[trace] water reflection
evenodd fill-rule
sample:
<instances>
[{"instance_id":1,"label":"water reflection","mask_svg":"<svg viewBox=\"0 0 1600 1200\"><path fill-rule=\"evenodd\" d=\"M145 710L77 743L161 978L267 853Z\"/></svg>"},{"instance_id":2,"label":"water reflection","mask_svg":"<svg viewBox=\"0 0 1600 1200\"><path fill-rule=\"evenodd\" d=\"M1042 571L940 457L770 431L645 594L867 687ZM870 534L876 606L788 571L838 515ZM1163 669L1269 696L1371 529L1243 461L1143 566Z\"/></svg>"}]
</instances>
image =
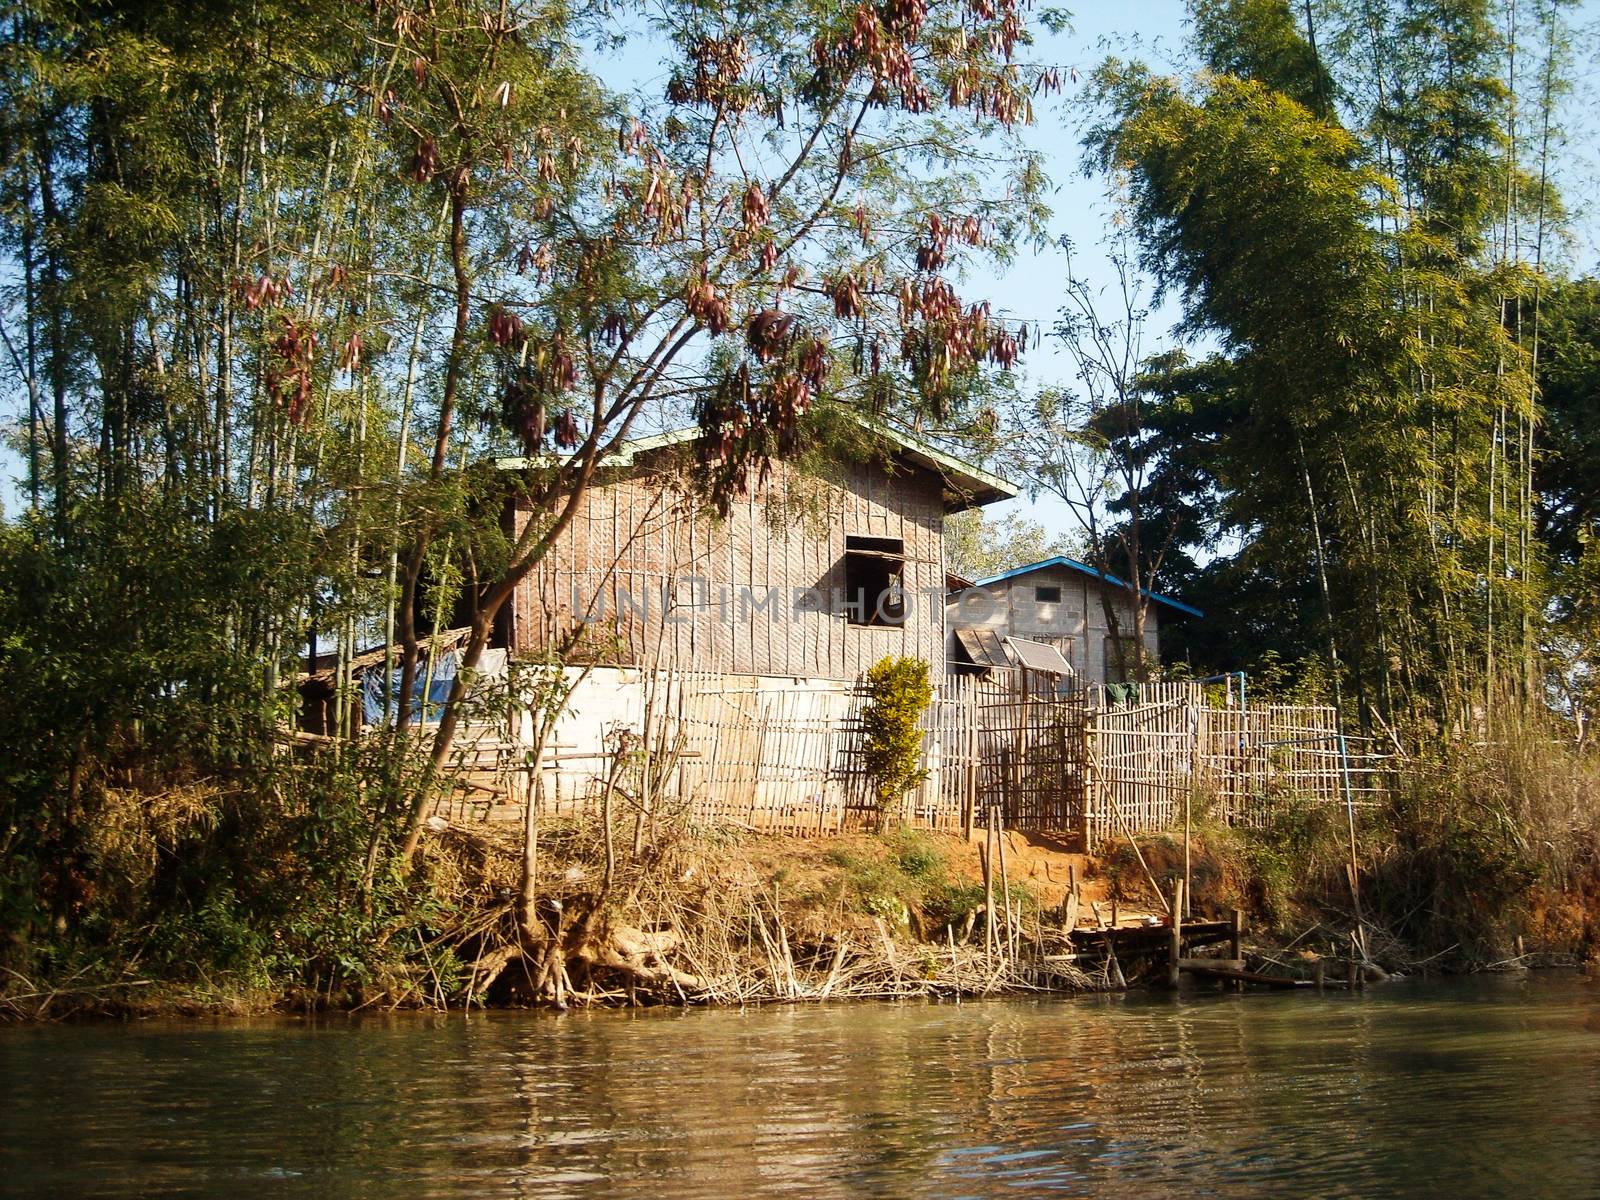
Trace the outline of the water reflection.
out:
<instances>
[{"instance_id":1,"label":"water reflection","mask_svg":"<svg viewBox=\"0 0 1600 1200\"><path fill-rule=\"evenodd\" d=\"M1239 1195L1293 1191L1321 1195L1600 1195L1600 987L1566 976L1395 986L1363 996L1228 997L1179 1002L1157 997L672 1013L432 1017L239 1024L102 1026L0 1030L0 1195L638 1196L853 1195Z\"/></svg>"}]
</instances>

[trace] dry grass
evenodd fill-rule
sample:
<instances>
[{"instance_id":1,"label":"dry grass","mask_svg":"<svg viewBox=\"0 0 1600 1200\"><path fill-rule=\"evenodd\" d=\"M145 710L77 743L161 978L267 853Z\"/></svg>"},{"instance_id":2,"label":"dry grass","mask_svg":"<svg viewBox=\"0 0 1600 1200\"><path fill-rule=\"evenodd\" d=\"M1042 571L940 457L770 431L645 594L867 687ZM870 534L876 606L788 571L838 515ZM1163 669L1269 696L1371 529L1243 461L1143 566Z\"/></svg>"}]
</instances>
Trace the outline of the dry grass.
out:
<instances>
[{"instance_id":1,"label":"dry grass","mask_svg":"<svg viewBox=\"0 0 1600 1200\"><path fill-rule=\"evenodd\" d=\"M448 935L476 965L469 988L475 1003L754 1003L863 998L990 995L1010 991L1089 989L1109 985L1060 959L1066 939L1020 888L1014 890L1011 928L998 910L993 938L988 937L972 849L962 839L903 833L815 840L713 831L673 834L635 856L621 852L608 894L598 896L604 861L603 836L595 824L559 823L540 829L538 903L547 939L565 938L566 987L539 986L539 948L520 943L512 913L521 853L517 833L455 827L436 834L430 849L440 880L488 903ZM573 915L599 904L591 938L572 940Z\"/></svg>"},{"instance_id":2,"label":"dry grass","mask_svg":"<svg viewBox=\"0 0 1600 1200\"><path fill-rule=\"evenodd\" d=\"M1445 753L1414 763L1373 835L1374 904L1389 927L1427 954L1451 949L1473 964L1514 959L1518 938L1544 955L1592 957L1600 941L1600 756L1575 742L1571 725L1549 713L1504 703L1491 737L1450 746Z\"/></svg>"}]
</instances>

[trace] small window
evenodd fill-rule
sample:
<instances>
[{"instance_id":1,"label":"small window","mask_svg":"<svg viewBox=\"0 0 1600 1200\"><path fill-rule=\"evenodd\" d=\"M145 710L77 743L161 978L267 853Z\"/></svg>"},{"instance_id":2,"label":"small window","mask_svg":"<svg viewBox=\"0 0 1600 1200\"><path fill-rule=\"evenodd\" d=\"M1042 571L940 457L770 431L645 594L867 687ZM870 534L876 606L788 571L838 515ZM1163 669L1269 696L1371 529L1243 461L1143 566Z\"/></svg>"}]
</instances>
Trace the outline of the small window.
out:
<instances>
[{"instance_id":1,"label":"small window","mask_svg":"<svg viewBox=\"0 0 1600 1200\"><path fill-rule=\"evenodd\" d=\"M903 539L851 535L846 537L845 570L845 614L851 625L902 626L905 620L905 602L902 586L905 557Z\"/></svg>"},{"instance_id":2,"label":"small window","mask_svg":"<svg viewBox=\"0 0 1600 1200\"><path fill-rule=\"evenodd\" d=\"M1035 600L1041 604L1058 604L1061 600L1061 586L1037 586L1035 590Z\"/></svg>"}]
</instances>

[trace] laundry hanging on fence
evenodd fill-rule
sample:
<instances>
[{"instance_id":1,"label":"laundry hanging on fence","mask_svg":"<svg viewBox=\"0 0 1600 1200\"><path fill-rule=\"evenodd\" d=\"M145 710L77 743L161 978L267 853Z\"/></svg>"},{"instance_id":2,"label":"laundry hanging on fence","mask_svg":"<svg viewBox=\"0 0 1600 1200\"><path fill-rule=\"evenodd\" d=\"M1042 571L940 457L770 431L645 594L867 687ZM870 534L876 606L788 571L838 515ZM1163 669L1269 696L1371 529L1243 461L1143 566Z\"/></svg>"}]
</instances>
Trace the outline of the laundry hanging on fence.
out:
<instances>
[{"instance_id":1,"label":"laundry hanging on fence","mask_svg":"<svg viewBox=\"0 0 1600 1200\"><path fill-rule=\"evenodd\" d=\"M452 649L429 661L425 655L417 665L417 676L412 687L411 719L418 724L438 723L457 673L458 653ZM396 718L401 689L403 668L397 663L388 675L386 688L386 672L381 664L366 671L363 677L363 714L366 725L377 725Z\"/></svg>"},{"instance_id":2,"label":"laundry hanging on fence","mask_svg":"<svg viewBox=\"0 0 1600 1200\"><path fill-rule=\"evenodd\" d=\"M1137 705L1140 700L1140 685L1134 681L1127 683L1112 683L1105 685L1106 700L1110 704L1119 706L1124 704Z\"/></svg>"}]
</instances>

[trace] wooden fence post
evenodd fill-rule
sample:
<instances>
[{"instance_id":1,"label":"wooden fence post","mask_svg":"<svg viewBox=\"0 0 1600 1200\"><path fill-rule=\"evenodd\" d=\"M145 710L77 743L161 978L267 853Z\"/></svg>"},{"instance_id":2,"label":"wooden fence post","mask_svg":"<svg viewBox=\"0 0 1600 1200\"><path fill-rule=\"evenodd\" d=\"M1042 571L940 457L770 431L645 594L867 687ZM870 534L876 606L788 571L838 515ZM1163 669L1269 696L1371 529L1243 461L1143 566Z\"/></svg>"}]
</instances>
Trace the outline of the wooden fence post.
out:
<instances>
[{"instance_id":1,"label":"wooden fence post","mask_svg":"<svg viewBox=\"0 0 1600 1200\"><path fill-rule=\"evenodd\" d=\"M1185 900L1185 887L1182 879L1175 881L1171 911L1171 929L1168 980L1169 987L1174 990L1178 989L1180 982L1180 962L1182 955L1182 916Z\"/></svg>"},{"instance_id":2,"label":"wooden fence post","mask_svg":"<svg viewBox=\"0 0 1600 1200\"><path fill-rule=\"evenodd\" d=\"M1192 872L1191 865L1192 807L1193 799L1199 786L1201 753L1201 708L1192 699L1187 707L1187 726L1191 737L1189 785L1184 796L1184 875L1186 904L1192 904ZM1185 915L1191 915L1186 908Z\"/></svg>"},{"instance_id":3,"label":"wooden fence post","mask_svg":"<svg viewBox=\"0 0 1600 1200\"><path fill-rule=\"evenodd\" d=\"M1093 854L1096 831L1095 824L1098 817L1099 785L1095 739L1096 734L1092 719L1086 710L1083 728L1083 757L1085 781L1082 819L1084 851L1086 855Z\"/></svg>"},{"instance_id":4,"label":"wooden fence post","mask_svg":"<svg viewBox=\"0 0 1600 1200\"><path fill-rule=\"evenodd\" d=\"M1029 713L1029 687L1028 670L1024 667L1018 671L1018 693L1016 709L1016 725L1009 771L1010 786L1008 795L1005 799L1005 812L1014 819L1023 807L1023 788L1026 775Z\"/></svg>"},{"instance_id":5,"label":"wooden fence post","mask_svg":"<svg viewBox=\"0 0 1600 1200\"><path fill-rule=\"evenodd\" d=\"M1007 863L1005 826L1003 815L997 813L997 840L999 864L1006 922L1006 938L1007 958L1012 958L1019 947L1019 937L1017 933L1009 887Z\"/></svg>"},{"instance_id":6,"label":"wooden fence post","mask_svg":"<svg viewBox=\"0 0 1600 1200\"><path fill-rule=\"evenodd\" d=\"M981 858L985 897L985 950L986 964L992 966L993 954L996 937L993 886L993 859L992 850L993 834L992 807L986 815L985 838Z\"/></svg>"}]
</instances>

